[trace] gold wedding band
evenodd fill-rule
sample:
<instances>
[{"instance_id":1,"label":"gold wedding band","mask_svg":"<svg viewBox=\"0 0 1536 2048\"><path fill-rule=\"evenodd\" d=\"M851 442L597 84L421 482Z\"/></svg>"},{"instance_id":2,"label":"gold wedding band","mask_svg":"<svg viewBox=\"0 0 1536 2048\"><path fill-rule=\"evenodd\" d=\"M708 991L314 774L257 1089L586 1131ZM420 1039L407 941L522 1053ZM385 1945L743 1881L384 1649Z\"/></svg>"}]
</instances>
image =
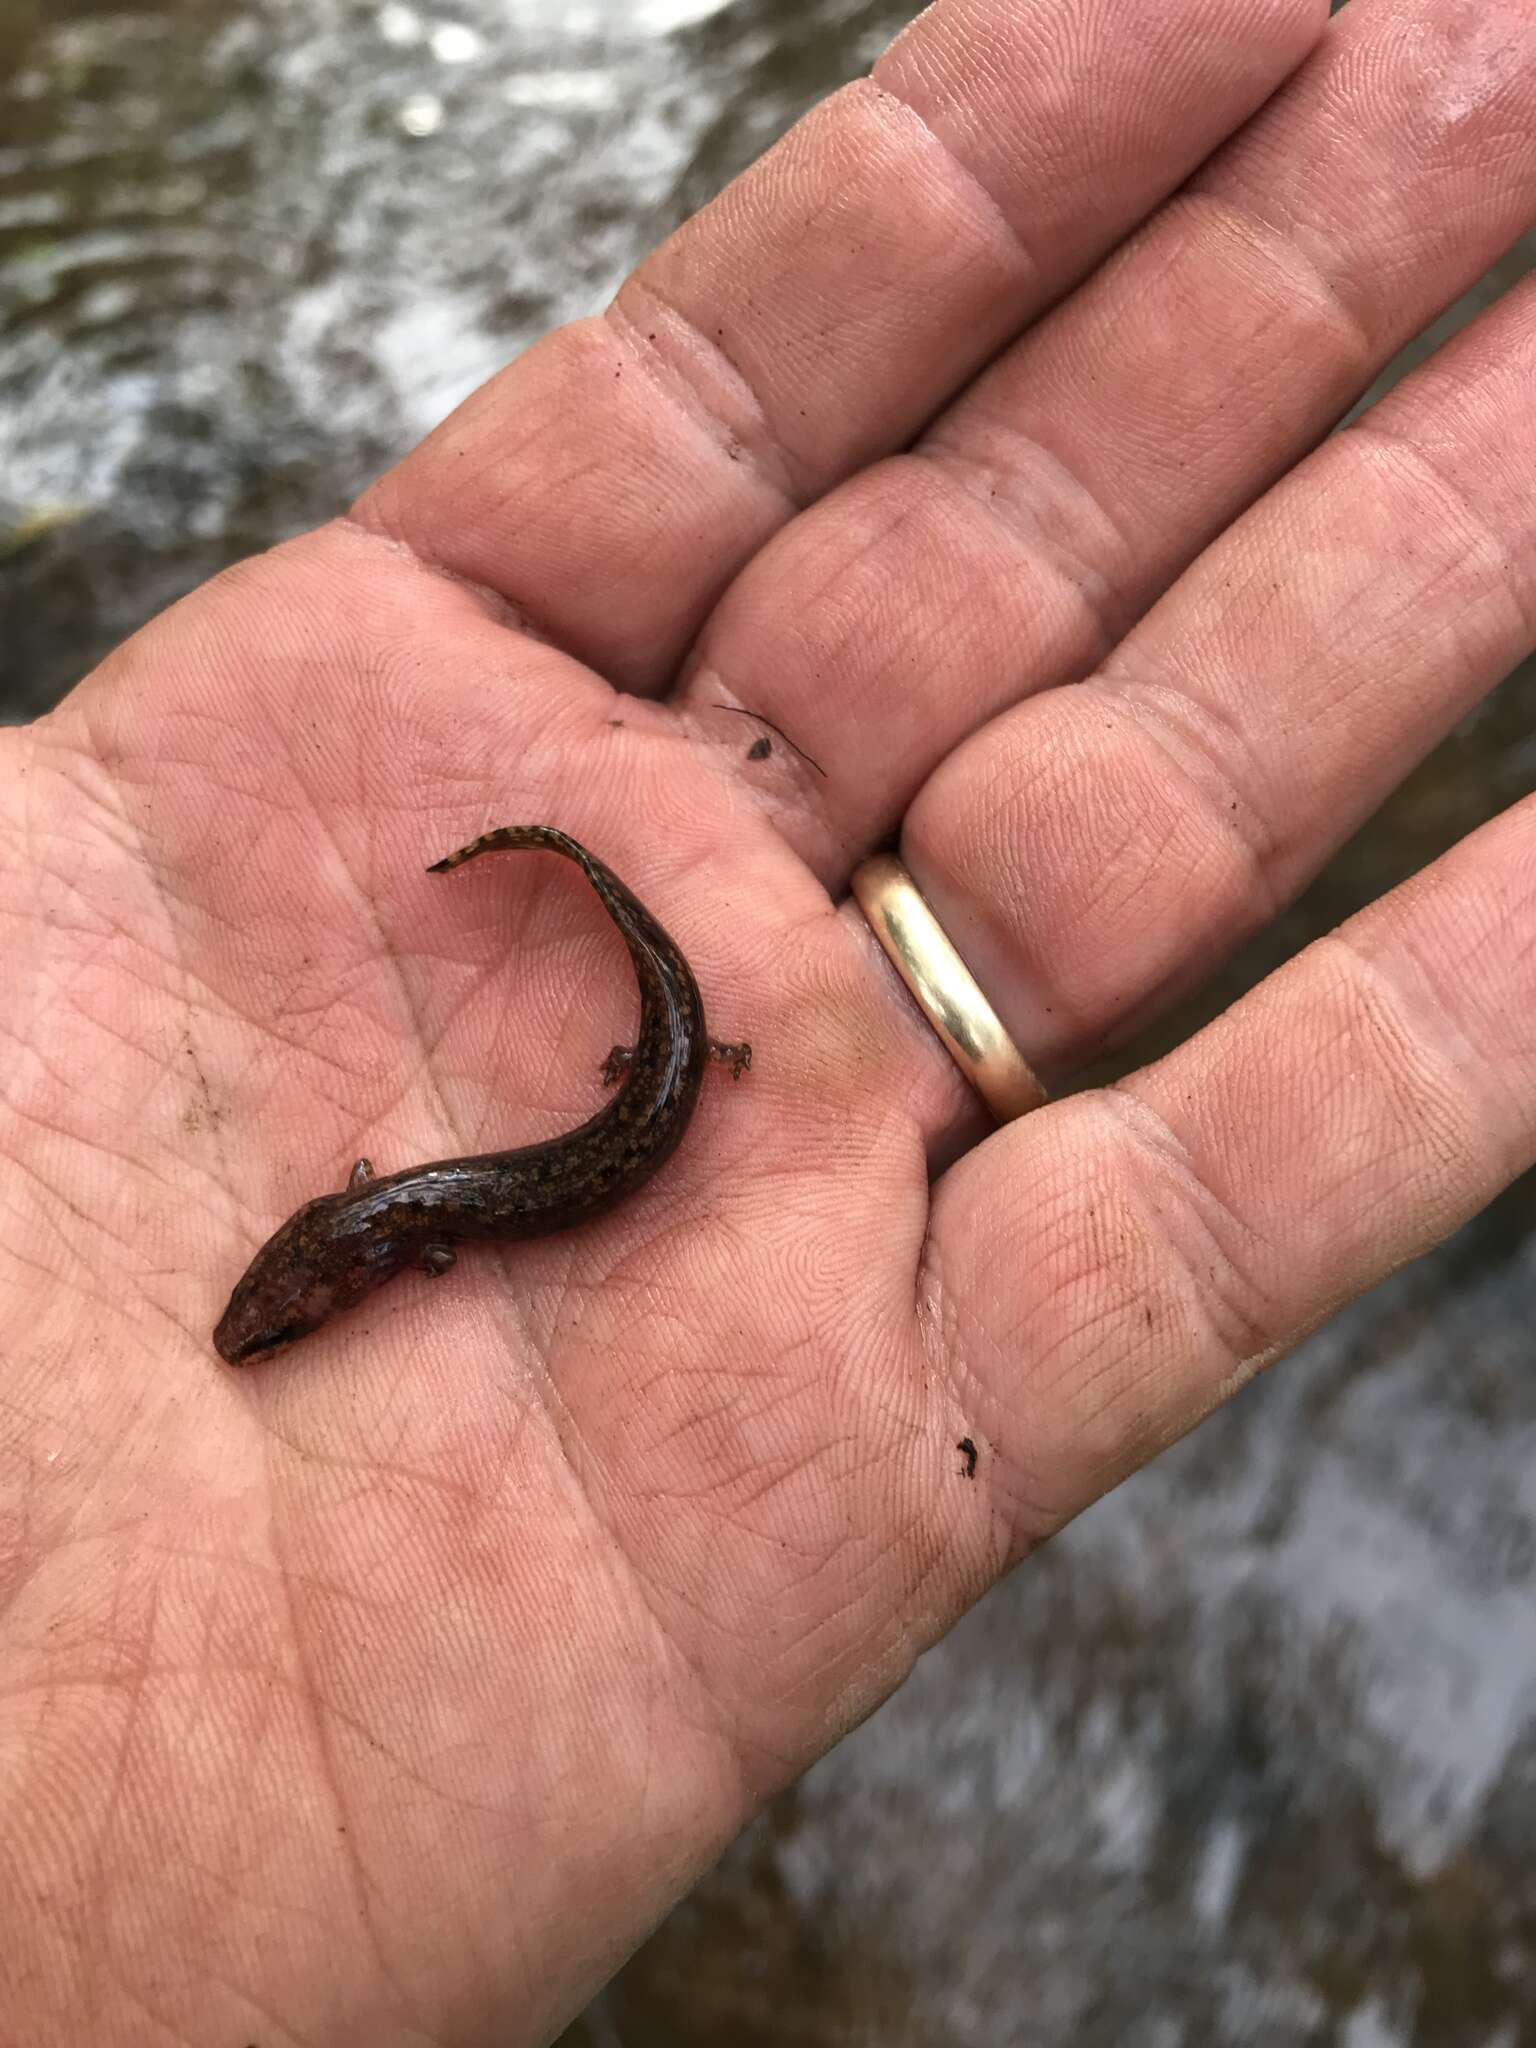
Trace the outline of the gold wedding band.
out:
<instances>
[{"instance_id":1,"label":"gold wedding band","mask_svg":"<svg viewBox=\"0 0 1536 2048\"><path fill-rule=\"evenodd\" d=\"M852 875L851 890L877 938L951 1056L999 1122L1008 1122L1041 1106L1048 1096L899 859L883 854L864 862Z\"/></svg>"}]
</instances>

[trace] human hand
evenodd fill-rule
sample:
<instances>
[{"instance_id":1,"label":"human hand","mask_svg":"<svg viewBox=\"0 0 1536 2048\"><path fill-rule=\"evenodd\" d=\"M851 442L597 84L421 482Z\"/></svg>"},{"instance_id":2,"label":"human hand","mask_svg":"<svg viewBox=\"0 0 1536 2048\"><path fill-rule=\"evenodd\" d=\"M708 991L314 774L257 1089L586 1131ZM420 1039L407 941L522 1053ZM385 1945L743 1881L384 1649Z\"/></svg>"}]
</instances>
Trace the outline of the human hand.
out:
<instances>
[{"instance_id":1,"label":"human hand","mask_svg":"<svg viewBox=\"0 0 1536 2048\"><path fill-rule=\"evenodd\" d=\"M943 0L888 57L649 262L608 317L563 331L508 371L337 525L223 578L133 641L49 721L7 736L6 1361L6 1767L4 2013L28 2042L198 2036L533 2041L557 2025L761 1801L871 1708L993 1578L1344 1299L1454 1227L1531 1160L1536 1122L1532 806L1513 811L1156 1067L983 1137L976 1106L842 895L853 864L890 833L1026 1051L1057 1081L1198 979L1309 875L1416 758L1528 648L1531 294L1519 292L1279 484L1388 356L1528 222L1533 34L1517 11L1355 3L1293 85L1172 201L1165 198L1303 55L1321 7L1156 0L1114 15ZM751 1079L712 1087L665 1174L603 1224L394 1285L269 1369L223 1372L207 1341L232 1279L271 1225L368 1151L382 1167L549 1135L596 1106L595 1066L633 1014L623 955L569 871L509 861L436 883L419 870L487 823L558 822L612 861L685 946L717 1034L755 1041ZM746 760L756 729L718 704L764 714L802 749Z\"/></svg>"}]
</instances>

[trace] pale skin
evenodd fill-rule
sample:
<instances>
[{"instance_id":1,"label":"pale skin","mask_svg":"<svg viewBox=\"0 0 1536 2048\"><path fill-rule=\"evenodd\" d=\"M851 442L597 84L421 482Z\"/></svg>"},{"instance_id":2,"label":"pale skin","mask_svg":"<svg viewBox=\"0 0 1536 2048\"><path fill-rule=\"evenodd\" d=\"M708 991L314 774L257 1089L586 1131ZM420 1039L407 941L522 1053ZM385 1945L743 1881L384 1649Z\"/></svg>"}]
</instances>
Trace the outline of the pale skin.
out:
<instances>
[{"instance_id":1,"label":"pale skin","mask_svg":"<svg viewBox=\"0 0 1536 2048\"><path fill-rule=\"evenodd\" d=\"M1358 1292L1471 1217L1536 1156L1536 802L1516 806L1153 1067L992 1133L845 896L852 864L891 836L1027 1053L1056 1085L1199 980L1296 890L1436 740L1532 647L1536 295L1517 289L1346 433L1309 452L1387 358L1498 256L1536 214L1536 11L1508 0L1358 0L1331 26L1317 0L939 0L886 57L643 265L607 313L551 336L478 395L343 520L219 580L139 635L39 726L3 735L0 1394L0 2034L50 2043L536 2043L556 2031L763 1802L872 1709L995 1578ZM421 869L490 823L556 822L615 866L690 954L715 1032L756 1047L740 1086L713 1077L677 1158L610 1220L392 1286L267 1369L221 1368L208 1333L248 1254L287 1212L369 1154L380 1168L548 1135L597 1106L597 1066L633 1013L623 954L572 876L531 858L433 882ZM716 704L761 712L825 767L745 757L757 730Z\"/></svg>"}]
</instances>

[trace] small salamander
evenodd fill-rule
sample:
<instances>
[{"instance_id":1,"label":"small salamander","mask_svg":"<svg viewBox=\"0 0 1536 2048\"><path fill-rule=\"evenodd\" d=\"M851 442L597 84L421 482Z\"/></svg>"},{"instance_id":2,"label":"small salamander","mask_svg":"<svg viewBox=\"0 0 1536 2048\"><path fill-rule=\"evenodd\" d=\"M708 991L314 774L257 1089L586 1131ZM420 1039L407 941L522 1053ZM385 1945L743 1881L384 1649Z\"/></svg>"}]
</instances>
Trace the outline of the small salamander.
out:
<instances>
[{"instance_id":1,"label":"small salamander","mask_svg":"<svg viewBox=\"0 0 1536 2048\"><path fill-rule=\"evenodd\" d=\"M707 1038L700 990L685 957L663 928L607 866L570 836L550 826L513 826L490 831L427 869L442 874L487 852L538 847L560 853L582 868L627 944L640 989L640 1023L635 1047L613 1049L602 1071L606 1084L622 1083L613 1099L586 1123L564 1135L513 1150L424 1164L378 1179L368 1159L357 1161L346 1189L305 1203L259 1250L237 1285L213 1335L223 1360L237 1365L311 1333L332 1315L354 1305L408 1265L439 1276L454 1264L456 1243L468 1239L520 1239L546 1235L600 1216L641 1185L674 1151L691 1119L707 1059L728 1063L737 1078L751 1063L750 1044L720 1044Z\"/></svg>"}]
</instances>

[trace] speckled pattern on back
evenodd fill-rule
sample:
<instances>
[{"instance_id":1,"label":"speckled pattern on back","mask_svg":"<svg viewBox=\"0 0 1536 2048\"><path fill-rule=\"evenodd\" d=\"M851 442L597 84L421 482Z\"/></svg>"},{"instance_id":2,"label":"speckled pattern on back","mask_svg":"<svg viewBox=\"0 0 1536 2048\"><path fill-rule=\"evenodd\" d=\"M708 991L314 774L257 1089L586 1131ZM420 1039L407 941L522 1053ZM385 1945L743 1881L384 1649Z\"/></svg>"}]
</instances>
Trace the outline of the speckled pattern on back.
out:
<instances>
[{"instance_id":1,"label":"speckled pattern on back","mask_svg":"<svg viewBox=\"0 0 1536 2048\"><path fill-rule=\"evenodd\" d=\"M573 838L553 827L529 825L490 830L429 868L444 874L485 853L533 848L559 853L582 868L626 942L640 989L640 1022L635 1046L610 1060L610 1074L622 1076L616 1095L575 1131L519 1149L424 1164L381 1178L360 1160L347 1189L309 1201L259 1250L232 1295L213 1337L220 1356L233 1365L292 1342L357 1302L409 1264L438 1275L453 1265L455 1243L474 1238L516 1239L543 1235L596 1218L643 1183L673 1152L692 1116L706 1060L713 1056L729 1062L737 1075L751 1064L749 1045L713 1046L707 1037L702 999L689 963L664 929L608 867Z\"/></svg>"}]
</instances>

